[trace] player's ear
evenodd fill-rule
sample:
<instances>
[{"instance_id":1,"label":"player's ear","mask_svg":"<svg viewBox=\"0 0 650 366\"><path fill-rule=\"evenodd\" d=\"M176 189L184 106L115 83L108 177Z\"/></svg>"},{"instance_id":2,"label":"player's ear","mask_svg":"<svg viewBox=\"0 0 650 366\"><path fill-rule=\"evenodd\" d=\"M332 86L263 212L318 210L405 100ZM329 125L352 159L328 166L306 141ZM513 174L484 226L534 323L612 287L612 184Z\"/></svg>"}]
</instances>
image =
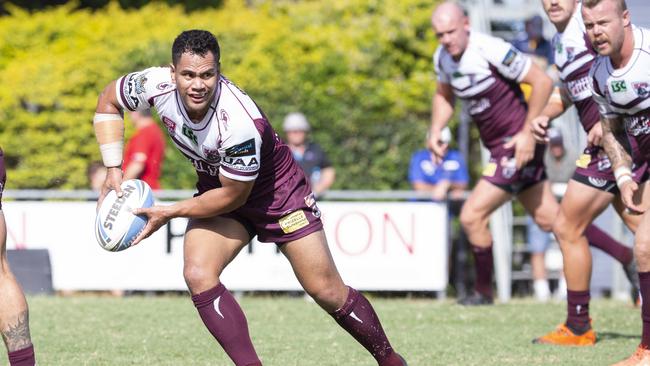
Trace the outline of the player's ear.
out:
<instances>
[{"instance_id":1,"label":"player's ear","mask_svg":"<svg viewBox=\"0 0 650 366\"><path fill-rule=\"evenodd\" d=\"M630 26L631 22L630 17L629 10L624 10L622 14L623 23L624 27L626 27Z\"/></svg>"},{"instance_id":2,"label":"player's ear","mask_svg":"<svg viewBox=\"0 0 650 366\"><path fill-rule=\"evenodd\" d=\"M171 79L172 83L176 84L175 83L175 68L173 64L174 63L170 63L170 67Z\"/></svg>"}]
</instances>

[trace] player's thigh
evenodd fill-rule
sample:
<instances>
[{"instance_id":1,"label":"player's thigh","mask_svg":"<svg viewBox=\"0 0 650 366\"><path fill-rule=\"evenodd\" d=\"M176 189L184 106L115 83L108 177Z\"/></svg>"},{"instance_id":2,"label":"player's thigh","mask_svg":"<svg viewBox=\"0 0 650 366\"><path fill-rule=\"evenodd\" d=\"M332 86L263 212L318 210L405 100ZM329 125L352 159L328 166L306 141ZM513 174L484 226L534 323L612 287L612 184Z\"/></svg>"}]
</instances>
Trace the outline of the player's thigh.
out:
<instances>
[{"instance_id":1,"label":"player's thigh","mask_svg":"<svg viewBox=\"0 0 650 366\"><path fill-rule=\"evenodd\" d=\"M284 244L279 248L289 261L297 278L305 290L310 293L322 291L339 291L344 288L344 284L340 276L328 247L326 236L322 229L299 239Z\"/></svg>"},{"instance_id":2,"label":"player's thigh","mask_svg":"<svg viewBox=\"0 0 650 366\"><path fill-rule=\"evenodd\" d=\"M223 270L250 240L250 235L244 226L233 218L217 217L190 220L187 227L184 240L184 273L187 281L206 277L217 280Z\"/></svg>"},{"instance_id":3,"label":"player's thigh","mask_svg":"<svg viewBox=\"0 0 650 366\"><path fill-rule=\"evenodd\" d=\"M567 185L567 189L562 199L560 206L559 220L570 229L574 229L583 232L587 227L597 216L601 214L614 199L614 194L595 188L571 179Z\"/></svg>"},{"instance_id":4,"label":"player's thigh","mask_svg":"<svg viewBox=\"0 0 650 366\"><path fill-rule=\"evenodd\" d=\"M2 210L0 210L0 266L0 270L4 271L6 264L6 249L7 229L4 214Z\"/></svg>"},{"instance_id":5,"label":"player's thigh","mask_svg":"<svg viewBox=\"0 0 650 366\"><path fill-rule=\"evenodd\" d=\"M517 198L540 228L545 231L550 231L554 220L557 216L559 209L559 205L553 194L548 180L543 180L526 189L518 194Z\"/></svg>"},{"instance_id":6,"label":"player's thigh","mask_svg":"<svg viewBox=\"0 0 650 366\"><path fill-rule=\"evenodd\" d=\"M484 179L480 179L470 194L461 210L461 221L467 223L479 218L487 218L489 215L503 204L511 199L512 195L508 192Z\"/></svg>"}]
</instances>

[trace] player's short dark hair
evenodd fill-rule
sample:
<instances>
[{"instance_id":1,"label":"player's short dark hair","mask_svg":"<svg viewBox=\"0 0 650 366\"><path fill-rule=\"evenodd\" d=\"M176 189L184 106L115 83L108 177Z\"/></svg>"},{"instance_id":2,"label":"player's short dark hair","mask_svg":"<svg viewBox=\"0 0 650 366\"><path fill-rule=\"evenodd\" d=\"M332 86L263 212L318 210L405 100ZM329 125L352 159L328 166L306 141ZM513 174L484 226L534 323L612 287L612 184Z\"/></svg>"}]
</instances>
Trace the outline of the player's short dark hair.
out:
<instances>
[{"instance_id":1,"label":"player's short dark hair","mask_svg":"<svg viewBox=\"0 0 650 366\"><path fill-rule=\"evenodd\" d=\"M220 48L217 39L211 32L203 30L189 30L183 32L177 36L173 43L172 50L172 59L174 66L178 63L183 53L189 53L204 57L208 52L212 52L217 63L219 63L220 57Z\"/></svg>"},{"instance_id":2,"label":"player's short dark hair","mask_svg":"<svg viewBox=\"0 0 650 366\"><path fill-rule=\"evenodd\" d=\"M585 7L590 9L594 7L602 2L602 0L584 0L582 4ZM614 0L618 8L618 9L621 13L628 9L625 0Z\"/></svg>"}]
</instances>

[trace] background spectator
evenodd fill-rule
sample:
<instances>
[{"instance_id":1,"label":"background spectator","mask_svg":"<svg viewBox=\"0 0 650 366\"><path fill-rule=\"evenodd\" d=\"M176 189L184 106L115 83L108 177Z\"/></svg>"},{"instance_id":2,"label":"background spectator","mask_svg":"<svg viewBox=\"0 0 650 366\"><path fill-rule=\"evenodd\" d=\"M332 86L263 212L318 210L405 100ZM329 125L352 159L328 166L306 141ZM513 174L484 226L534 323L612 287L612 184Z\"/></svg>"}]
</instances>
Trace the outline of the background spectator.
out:
<instances>
[{"instance_id":1,"label":"background spectator","mask_svg":"<svg viewBox=\"0 0 650 366\"><path fill-rule=\"evenodd\" d=\"M334 182L336 174L334 168L322 148L316 143L308 140L308 134L311 129L306 117L301 113L290 113L284 118L283 129L286 135L287 143L292 152L294 158L299 164L312 184L312 190L315 195L318 196L330 188Z\"/></svg>"},{"instance_id":2,"label":"background spectator","mask_svg":"<svg viewBox=\"0 0 650 366\"><path fill-rule=\"evenodd\" d=\"M87 170L87 174L90 188L95 192L99 192L105 180L107 170L103 163L96 161L90 163Z\"/></svg>"},{"instance_id":3,"label":"background spectator","mask_svg":"<svg viewBox=\"0 0 650 366\"><path fill-rule=\"evenodd\" d=\"M137 178L147 182L152 189L161 189L159 179L164 157L165 141L162 133L155 120L153 119L150 110L142 111L130 112L129 116L135 127L136 131L129 141L126 146L123 165L124 173L124 180Z\"/></svg>"},{"instance_id":4,"label":"background spectator","mask_svg":"<svg viewBox=\"0 0 650 366\"><path fill-rule=\"evenodd\" d=\"M523 39L514 40L513 44L516 48L523 52L533 56L534 61L541 67L544 69L553 64L553 48L551 42L543 37L543 21L541 16L537 15L528 18L525 22L525 35Z\"/></svg>"}]
</instances>

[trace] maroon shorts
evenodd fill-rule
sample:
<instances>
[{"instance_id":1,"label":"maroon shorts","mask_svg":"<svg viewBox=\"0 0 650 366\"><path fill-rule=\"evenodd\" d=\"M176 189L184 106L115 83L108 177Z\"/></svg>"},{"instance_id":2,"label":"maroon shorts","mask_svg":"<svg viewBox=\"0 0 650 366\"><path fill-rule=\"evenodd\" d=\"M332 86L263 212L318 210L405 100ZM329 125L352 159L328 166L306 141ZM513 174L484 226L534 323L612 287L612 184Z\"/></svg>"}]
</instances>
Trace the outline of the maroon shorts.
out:
<instances>
[{"instance_id":1,"label":"maroon shorts","mask_svg":"<svg viewBox=\"0 0 650 366\"><path fill-rule=\"evenodd\" d=\"M259 242L273 242L277 244L281 244L304 237L323 228L322 222L320 218L321 214L310 186L303 172L299 171L274 191L268 193L270 199L249 201L243 206L234 211L220 216L234 219L241 223L249 232L251 239L257 235Z\"/></svg>"},{"instance_id":2,"label":"maroon shorts","mask_svg":"<svg viewBox=\"0 0 650 366\"><path fill-rule=\"evenodd\" d=\"M0 211L2 208L2 196L6 179L6 173L4 159L3 151L0 149Z\"/></svg>"},{"instance_id":3,"label":"maroon shorts","mask_svg":"<svg viewBox=\"0 0 650 366\"><path fill-rule=\"evenodd\" d=\"M534 158L522 168L518 170L515 168L514 151L510 150L493 151L489 161L485 167L482 174L482 178L511 194L517 194L546 179L546 176L543 159L545 150L545 145L537 144L535 149Z\"/></svg>"},{"instance_id":4,"label":"maroon shorts","mask_svg":"<svg viewBox=\"0 0 650 366\"><path fill-rule=\"evenodd\" d=\"M611 168L611 163L603 148L599 147L587 147L576 162L576 170L572 178L574 180L589 186L609 193L618 194L619 192L613 172ZM633 178L638 184L643 179L647 173L647 163L643 163L642 165L633 167Z\"/></svg>"}]
</instances>

